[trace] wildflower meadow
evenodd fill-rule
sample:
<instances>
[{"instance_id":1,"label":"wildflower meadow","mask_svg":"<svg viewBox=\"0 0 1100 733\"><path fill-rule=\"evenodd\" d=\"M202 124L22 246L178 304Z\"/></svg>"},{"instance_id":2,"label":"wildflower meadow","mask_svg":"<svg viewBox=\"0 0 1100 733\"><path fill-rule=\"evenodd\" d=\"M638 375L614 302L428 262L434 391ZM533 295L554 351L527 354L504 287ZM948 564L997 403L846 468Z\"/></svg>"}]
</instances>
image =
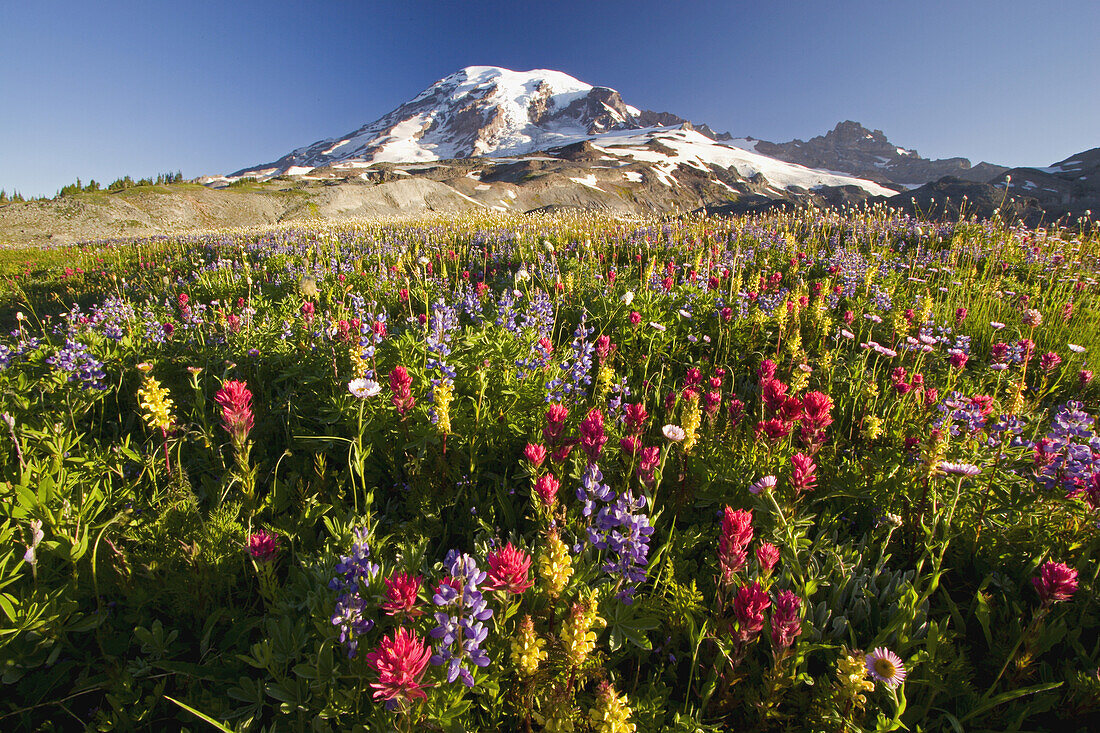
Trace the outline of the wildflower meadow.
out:
<instances>
[{"instance_id":1,"label":"wildflower meadow","mask_svg":"<svg viewBox=\"0 0 1100 733\"><path fill-rule=\"evenodd\" d=\"M1092 731L1100 715L1100 607L1097 603L1100 505L1100 230L1089 224L1031 229L995 221L930 222L879 209L624 220L581 213L310 224L0 253L0 730L463 731Z\"/></svg>"}]
</instances>

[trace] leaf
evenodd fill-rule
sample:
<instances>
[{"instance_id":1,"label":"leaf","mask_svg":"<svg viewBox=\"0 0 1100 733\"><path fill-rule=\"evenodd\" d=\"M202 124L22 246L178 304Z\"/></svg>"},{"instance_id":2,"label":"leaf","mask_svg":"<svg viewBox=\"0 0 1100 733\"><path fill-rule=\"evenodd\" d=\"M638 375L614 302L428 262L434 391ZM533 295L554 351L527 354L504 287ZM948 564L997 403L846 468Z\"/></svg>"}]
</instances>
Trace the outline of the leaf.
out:
<instances>
[{"instance_id":1,"label":"leaf","mask_svg":"<svg viewBox=\"0 0 1100 733\"><path fill-rule=\"evenodd\" d=\"M0 596L0 608L7 616L10 621L15 622L16 618L16 609L13 603L15 599L12 595L3 592Z\"/></svg>"},{"instance_id":2,"label":"leaf","mask_svg":"<svg viewBox=\"0 0 1100 733\"><path fill-rule=\"evenodd\" d=\"M1054 689L1062 685L1062 681L1040 684L1008 691L989 699L985 702L978 705L959 720L962 724L977 716L1000 705L1018 698Z\"/></svg>"},{"instance_id":3,"label":"leaf","mask_svg":"<svg viewBox=\"0 0 1100 733\"><path fill-rule=\"evenodd\" d=\"M976 598L977 604L975 611L975 615L982 627L985 638L989 647L992 648L992 636L990 624L991 616L991 612L987 597L983 592L979 591Z\"/></svg>"},{"instance_id":4,"label":"leaf","mask_svg":"<svg viewBox=\"0 0 1100 733\"><path fill-rule=\"evenodd\" d=\"M203 713L165 694L164 698L170 701L221 731L225 733L236 733L232 729L227 727L218 721Z\"/></svg>"}]
</instances>

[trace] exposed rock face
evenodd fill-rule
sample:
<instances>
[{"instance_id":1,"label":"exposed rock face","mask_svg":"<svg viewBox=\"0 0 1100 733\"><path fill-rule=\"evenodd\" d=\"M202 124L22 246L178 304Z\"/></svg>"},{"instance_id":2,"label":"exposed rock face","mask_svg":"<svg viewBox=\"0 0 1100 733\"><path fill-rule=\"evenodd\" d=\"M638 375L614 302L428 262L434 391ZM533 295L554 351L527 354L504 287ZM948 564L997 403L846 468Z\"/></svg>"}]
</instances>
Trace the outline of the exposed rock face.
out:
<instances>
[{"instance_id":1,"label":"exposed rock face","mask_svg":"<svg viewBox=\"0 0 1100 733\"><path fill-rule=\"evenodd\" d=\"M468 67L433 84L410 101L379 119L341 137L326 139L295 150L276 161L234 172L231 177L304 173L313 168L340 165L362 167L381 162L413 162L493 155L512 156L572 143L584 137L616 131L658 126L687 126L715 140L731 140L728 134L718 135L705 125L693 126L686 120L673 114L644 111L628 105L614 88L589 85L561 72L546 70L517 72L497 67Z\"/></svg>"},{"instance_id":2,"label":"exposed rock face","mask_svg":"<svg viewBox=\"0 0 1100 733\"><path fill-rule=\"evenodd\" d=\"M980 219L987 219L999 214L1002 219L1009 221L1021 220L1031 225L1035 225L1044 219L1044 211L1033 197L1010 195L990 184L967 181L953 177L945 177L939 180L887 199L887 205L908 213L934 219L956 219L962 216L975 216Z\"/></svg>"},{"instance_id":3,"label":"exposed rock face","mask_svg":"<svg viewBox=\"0 0 1100 733\"><path fill-rule=\"evenodd\" d=\"M1002 193L1007 189L1010 196L1022 196L1035 199L1047 214L1048 220L1066 217L1073 219L1082 216L1100 214L1100 148L1094 148L1071 156L1046 168L1015 168L997 176L990 182Z\"/></svg>"},{"instance_id":4,"label":"exposed rock face","mask_svg":"<svg viewBox=\"0 0 1100 733\"><path fill-rule=\"evenodd\" d=\"M808 141L796 140L779 144L758 140L754 150L763 154L810 167L841 171L886 184L920 185L950 175L961 179L987 181L1009 169L983 162L974 167L966 157L931 160L921 157L916 150L908 150L892 144L880 130L869 130L855 121L843 121L823 136L817 136Z\"/></svg>"},{"instance_id":5,"label":"exposed rock face","mask_svg":"<svg viewBox=\"0 0 1100 733\"><path fill-rule=\"evenodd\" d=\"M889 205L931 216L953 218L961 214L987 218L998 212L1002 218L1022 220L1031 225L1060 221L1070 224L1079 217L1095 217L1100 211L1100 147L1074 155L1047 168L1016 168L1003 172L986 184L947 177L888 199Z\"/></svg>"},{"instance_id":6,"label":"exposed rock face","mask_svg":"<svg viewBox=\"0 0 1100 733\"><path fill-rule=\"evenodd\" d=\"M587 84L561 72L549 70L518 71L474 65L440 80L389 114L342 137L323 140L293 151L275 162L202 182L214 187L227 185L233 177L253 176L259 179L321 180L332 186L388 184L422 178L450 187L466 203L516 211L558 206L585 207L628 213L646 211L753 211L779 206L843 207L874 200L936 216L964 214L1017 216L1032 221L1100 210L1100 149L1090 150L1047 168L1010 169L984 162L973 166L965 157L931 160L891 142L884 133L847 120L822 136L779 144L751 138L735 138L668 112L642 110L627 104L615 89ZM376 204L356 203L359 210L373 210ZM358 201L364 194L357 189L349 195Z\"/></svg>"}]
</instances>

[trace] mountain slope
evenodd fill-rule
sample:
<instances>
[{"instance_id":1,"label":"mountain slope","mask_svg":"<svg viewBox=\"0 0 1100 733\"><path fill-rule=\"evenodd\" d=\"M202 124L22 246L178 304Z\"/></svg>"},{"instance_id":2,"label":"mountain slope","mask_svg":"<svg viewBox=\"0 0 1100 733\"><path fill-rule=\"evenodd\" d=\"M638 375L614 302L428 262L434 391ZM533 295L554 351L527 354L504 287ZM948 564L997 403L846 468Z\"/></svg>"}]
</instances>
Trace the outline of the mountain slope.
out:
<instances>
[{"instance_id":1,"label":"mountain slope","mask_svg":"<svg viewBox=\"0 0 1100 733\"><path fill-rule=\"evenodd\" d=\"M947 176L968 180L985 182L1005 172L1008 168L983 162L973 166L968 159L962 157L933 160L921 157L916 150L902 148L889 141L880 130L869 130L855 121L843 121L823 136L817 136L807 141L797 140L778 144L760 140L752 141L756 152L809 167L840 171L888 185L902 184L908 186L920 185Z\"/></svg>"},{"instance_id":2,"label":"mountain slope","mask_svg":"<svg viewBox=\"0 0 1100 733\"><path fill-rule=\"evenodd\" d=\"M318 171L347 177L381 163L420 163L481 157L501 159L551 151L585 142L618 149L623 155L602 155L610 161L625 157L644 164L664 186L677 186L675 170L723 170L726 176L715 179L731 194L743 193L734 183L761 175L771 184L758 193L780 197L791 187L808 190L823 186L857 186L870 195L891 195L898 189L831 171L816 171L800 165L777 160L737 145L728 134L718 135L705 125L695 126L674 114L645 111L626 104L615 89L589 85L561 72L546 70L517 72L497 67L470 66L441 80L380 119L339 138L329 138L295 150L274 162L238 171L227 178L205 180L215 185L248 176L266 178L281 175L318 177ZM593 168L605 168L598 155L591 162Z\"/></svg>"},{"instance_id":3,"label":"mountain slope","mask_svg":"<svg viewBox=\"0 0 1100 733\"><path fill-rule=\"evenodd\" d=\"M617 91L608 88L589 85L561 72L546 70L517 72L497 67L471 66L442 79L389 114L342 137L326 139L295 150L275 162L239 171L232 176L282 174L341 162L363 166L380 162L415 162L499 154L512 155L574 142L577 138L611 130L643 126L637 120L642 111L625 104Z\"/></svg>"}]
</instances>

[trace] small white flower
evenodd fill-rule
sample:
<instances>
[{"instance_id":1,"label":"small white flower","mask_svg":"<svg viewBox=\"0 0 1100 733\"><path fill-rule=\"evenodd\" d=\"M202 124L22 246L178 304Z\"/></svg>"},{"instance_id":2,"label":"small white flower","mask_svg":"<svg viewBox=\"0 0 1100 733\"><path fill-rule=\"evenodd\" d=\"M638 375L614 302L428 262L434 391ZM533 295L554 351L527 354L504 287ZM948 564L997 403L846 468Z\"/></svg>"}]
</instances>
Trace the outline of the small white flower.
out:
<instances>
[{"instance_id":1,"label":"small white flower","mask_svg":"<svg viewBox=\"0 0 1100 733\"><path fill-rule=\"evenodd\" d=\"M1075 353L1084 353L1086 350L1086 348L1077 344L1069 343L1068 346L1069 350Z\"/></svg>"},{"instance_id":2,"label":"small white flower","mask_svg":"<svg viewBox=\"0 0 1100 733\"><path fill-rule=\"evenodd\" d=\"M36 549L44 537L41 520L31 520L30 524L31 528L31 541L27 548L23 560L33 567L37 562Z\"/></svg>"},{"instance_id":3,"label":"small white flower","mask_svg":"<svg viewBox=\"0 0 1100 733\"><path fill-rule=\"evenodd\" d=\"M429 260L426 256L422 256L418 259L418 263L421 265L425 265L429 264Z\"/></svg>"},{"instance_id":4,"label":"small white flower","mask_svg":"<svg viewBox=\"0 0 1100 733\"><path fill-rule=\"evenodd\" d=\"M621 301L628 306L632 303L635 295L633 291L626 291L621 297Z\"/></svg>"},{"instance_id":5,"label":"small white flower","mask_svg":"<svg viewBox=\"0 0 1100 733\"><path fill-rule=\"evenodd\" d=\"M686 319L691 319L691 313L684 309L679 309L678 314L682 317Z\"/></svg>"},{"instance_id":6,"label":"small white flower","mask_svg":"<svg viewBox=\"0 0 1100 733\"><path fill-rule=\"evenodd\" d=\"M991 321L990 324L994 329L999 330L1004 328L1006 324L994 321Z\"/></svg>"},{"instance_id":7,"label":"small white flower","mask_svg":"<svg viewBox=\"0 0 1100 733\"><path fill-rule=\"evenodd\" d=\"M672 442L680 442L684 440L686 436L685 430L679 426L671 424L666 424L662 429L663 434L666 439Z\"/></svg>"},{"instance_id":8,"label":"small white flower","mask_svg":"<svg viewBox=\"0 0 1100 733\"><path fill-rule=\"evenodd\" d=\"M553 245L547 240L543 240L543 246L548 253L554 253L555 249Z\"/></svg>"},{"instance_id":9,"label":"small white flower","mask_svg":"<svg viewBox=\"0 0 1100 733\"><path fill-rule=\"evenodd\" d=\"M525 269L522 268L516 272L515 279L517 283L523 282L530 279L530 273Z\"/></svg>"},{"instance_id":10,"label":"small white flower","mask_svg":"<svg viewBox=\"0 0 1100 733\"><path fill-rule=\"evenodd\" d=\"M660 323L654 322L650 322L649 324L652 329L662 332L666 331L666 327Z\"/></svg>"},{"instance_id":11,"label":"small white flower","mask_svg":"<svg viewBox=\"0 0 1100 733\"><path fill-rule=\"evenodd\" d=\"M381 392L381 386L375 381L363 378L357 378L352 380L348 383L348 387L351 393L357 398L364 399L377 395Z\"/></svg>"},{"instance_id":12,"label":"small white flower","mask_svg":"<svg viewBox=\"0 0 1100 733\"><path fill-rule=\"evenodd\" d=\"M16 316L17 321L22 321L26 318L22 311L17 311Z\"/></svg>"}]
</instances>

